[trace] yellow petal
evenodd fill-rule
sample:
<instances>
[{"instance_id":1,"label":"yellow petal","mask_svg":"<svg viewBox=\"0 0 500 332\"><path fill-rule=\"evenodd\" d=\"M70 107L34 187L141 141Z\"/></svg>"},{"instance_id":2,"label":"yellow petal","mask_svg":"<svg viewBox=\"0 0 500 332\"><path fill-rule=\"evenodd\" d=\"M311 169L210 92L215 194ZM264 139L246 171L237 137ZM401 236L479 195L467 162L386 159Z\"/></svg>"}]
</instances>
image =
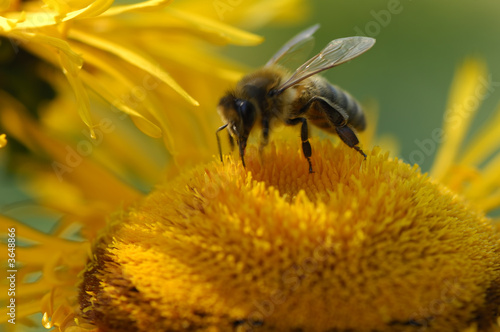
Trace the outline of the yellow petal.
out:
<instances>
[{"instance_id":1,"label":"yellow petal","mask_svg":"<svg viewBox=\"0 0 500 332\"><path fill-rule=\"evenodd\" d=\"M104 50L117 56L137 67L159 78L173 89L192 105L199 106L198 102L187 93L169 74L159 67L155 61L144 54L140 54L139 52L112 42L103 38L99 38L97 35L84 32L73 28L69 33L69 37L100 49Z\"/></svg>"},{"instance_id":2,"label":"yellow petal","mask_svg":"<svg viewBox=\"0 0 500 332\"><path fill-rule=\"evenodd\" d=\"M66 76L75 94L77 107L78 107L78 112L83 121L89 128L91 137L95 139L96 136L94 130L94 126L91 118L90 109L90 103L86 88L84 86L79 76L81 66L79 66L68 57L64 54L60 53L60 63L64 73Z\"/></svg>"},{"instance_id":3,"label":"yellow petal","mask_svg":"<svg viewBox=\"0 0 500 332\"><path fill-rule=\"evenodd\" d=\"M10 19L3 17L0 16L0 29L6 32L9 31L16 26L17 22L17 20L15 19Z\"/></svg>"},{"instance_id":4,"label":"yellow petal","mask_svg":"<svg viewBox=\"0 0 500 332\"><path fill-rule=\"evenodd\" d=\"M60 331L69 331L65 328L67 324L74 323L75 314L72 308L70 307L65 299L61 299L61 294L55 294L59 292L60 288L56 288L52 287L51 292L46 294L42 299L42 308L41 312L43 313L42 324L46 329L50 329L54 326L60 327ZM55 303L53 302L58 301Z\"/></svg>"},{"instance_id":5,"label":"yellow petal","mask_svg":"<svg viewBox=\"0 0 500 332\"><path fill-rule=\"evenodd\" d=\"M36 48L41 46L44 47L51 47L60 52L64 54L69 62L73 64L75 69L80 69L83 64L83 60L81 56L73 51L70 46L65 40L47 35L43 34L39 32L35 33L22 31L14 31L9 35L15 38L18 38L27 42L26 45L28 47L32 47Z\"/></svg>"},{"instance_id":6,"label":"yellow petal","mask_svg":"<svg viewBox=\"0 0 500 332\"><path fill-rule=\"evenodd\" d=\"M0 226L5 230L15 224L16 232L18 239L28 239L31 241L42 243L53 243L54 246L60 246L62 249L72 244L68 241L56 238L55 238L49 234L44 233L36 230L30 227L17 222L14 220L5 216L0 215Z\"/></svg>"},{"instance_id":7,"label":"yellow petal","mask_svg":"<svg viewBox=\"0 0 500 332\"><path fill-rule=\"evenodd\" d=\"M489 161L482 170L479 176L469 187L464 190L466 197L473 199L483 198L488 196L493 191L499 187L500 181L500 154L497 154L493 159Z\"/></svg>"},{"instance_id":8,"label":"yellow petal","mask_svg":"<svg viewBox=\"0 0 500 332\"><path fill-rule=\"evenodd\" d=\"M25 18L16 24L15 29L21 32L25 31L28 29L38 28L56 25L59 22L58 19L59 14L55 12L30 12L25 14Z\"/></svg>"},{"instance_id":9,"label":"yellow petal","mask_svg":"<svg viewBox=\"0 0 500 332\"><path fill-rule=\"evenodd\" d=\"M372 100L368 100L370 101L363 103L363 108L365 112L366 121L367 125L366 129L363 131L358 133L359 141L366 147L373 147L375 143L376 131L378 125L379 117L379 106L376 101Z\"/></svg>"},{"instance_id":10,"label":"yellow petal","mask_svg":"<svg viewBox=\"0 0 500 332\"><path fill-rule=\"evenodd\" d=\"M6 136L5 134L1 134L0 137L0 148L2 148L6 146L7 145L7 141Z\"/></svg>"},{"instance_id":11,"label":"yellow petal","mask_svg":"<svg viewBox=\"0 0 500 332\"><path fill-rule=\"evenodd\" d=\"M487 212L497 209L500 205L500 190L498 190L489 196L480 200L477 204L478 207L484 211Z\"/></svg>"},{"instance_id":12,"label":"yellow petal","mask_svg":"<svg viewBox=\"0 0 500 332\"><path fill-rule=\"evenodd\" d=\"M305 20L309 15L309 6L302 0L284 0L272 1L262 0L260 1L249 2L249 7L244 16L236 12L234 16L233 21L239 25L248 29L254 29L271 23L272 21L277 22L292 22L297 23Z\"/></svg>"},{"instance_id":13,"label":"yellow petal","mask_svg":"<svg viewBox=\"0 0 500 332\"><path fill-rule=\"evenodd\" d=\"M46 7L56 12L57 14L56 20L59 22L63 22L71 20L77 18L83 18L96 16L107 10L113 3L113 0L43 0L46 5ZM45 10L46 14L48 11L46 8Z\"/></svg>"},{"instance_id":14,"label":"yellow petal","mask_svg":"<svg viewBox=\"0 0 500 332\"><path fill-rule=\"evenodd\" d=\"M467 165L476 166L480 165L483 161L489 157L493 152L497 150L500 145L500 107L498 107L495 117L479 130L473 139L468 145L462 157L459 162Z\"/></svg>"},{"instance_id":15,"label":"yellow petal","mask_svg":"<svg viewBox=\"0 0 500 332\"><path fill-rule=\"evenodd\" d=\"M45 133L21 110L19 105L9 101L9 96L4 93L0 93L0 120L10 134L36 153L46 152L53 160L51 164L52 169L60 181L68 180L77 185L81 193L85 195L88 199L93 199L114 206L118 206L132 202L141 197L141 194L119 180L114 176L91 161L89 158L82 155L78 152L78 146L71 146L60 142L50 137Z\"/></svg>"},{"instance_id":16,"label":"yellow petal","mask_svg":"<svg viewBox=\"0 0 500 332\"><path fill-rule=\"evenodd\" d=\"M54 11L60 14L65 13L71 11L71 3L70 1L50 0L43 0L44 3L46 8Z\"/></svg>"},{"instance_id":17,"label":"yellow petal","mask_svg":"<svg viewBox=\"0 0 500 332\"><path fill-rule=\"evenodd\" d=\"M457 154L471 121L481 102L487 87L486 81L487 75L486 65L481 61L477 59L470 59L464 63L457 73L452 86L443 125L444 135L444 141L440 146L430 173L433 178L437 180L443 179L448 172L450 168L456 161Z\"/></svg>"},{"instance_id":18,"label":"yellow petal","mask_svg":"<svg viewBox=\"0 0 500 332\"><path fill-rule=\"evenodd\" d=\"M11 7L13 1L9 0L0 0L0 12L3 12L12 8Z\"/></svg>"},{"instance_id":19,"label":"yellow petal","mask_svg":"<svg viewBox=\"0 0 500 332\"><path fill-rule=\"evenodd\" d=\"M263 40L263 38L255 34L249 33L212 19L199 15L169 8L168 13L173 16L181 19L193 25L200 30L215 34L223 39L228 43L247 46L260 44Z\"/></svg>"},{"instance_id":20,"label":"yellow petal","mask_svg":"<svg viewBox=\"0 0 500 332\"><path fill-rule=\"evenodd\" d=\"M94 0L87 6L78 10L73 11L66 14L62 20L64 22L77 18L84 18L93 17L98 15L104 12L112 6L114 0Z\"/></svg>"},{"instance_id":21,"label":"yellow petal","mask_svg":"<svg viewBox=\"0 0 500 332\"><path fill-rule=\"evenodd\" d=\"M130 116L139 129L151 137L159 138L163 135L162 130L156 123L146 117L146 115L153 115L156 119L157 113L150 100L150 94L146 93L140 105L129 105L123 96L124 92L128 95L133 91L139 87L135 77L129 78L128 71L121 65L127 63L113 62L113 55L79 44L74 44L74 49L84 54L86 63L96 67L109 76L112 81L103 76L95 77L87 72L82 72L81 77L88 87L94 91L112 105ZM148 80L147 77L141 77L142 81L142 87L146 90L151 90L159 83L149 84L152 80Z\"/></svg>"},{"instance_id":22,"label":"yellow petal","mask_svg":"<svg viewBox=\"0 0 500 332\"><path fill-rule=\"evenodd\" d=\"M33 314L38 313L40 310L40 305L39 301L26 302L16 301L16 302L20 304L16 304L16 317L26 317ZM6 323L8 319L10 319L11 318L7 315L8 309L4 308L7 306L2 306L4 307L0 309L0 324L2 324Z\"/></svg>"},{"instance_id":23,"label":"yellow petal","mask_svg":"<svg viewBox=\"0 0 500 332\"><path fill-rule=\"evenodd\" d=\"M234 65L232 70L228 64L229 60L225 59L221 59L220 55L216 56L207 52L202 53L198 50L193 48L193 44L179 45L174 52L169 45L165 43L151 43L151 47L150 50L156 55L166 60L170 63L178 64L185 67L198 72L208 74L219 77L224 80L236 83L244 75L242 68L236 69L237 65Z\"/></svg>"},{"instance_id":24,"label":"yellow petal","mask_svg":"<svg viewBox=\"0 0 500 332\"><path fill-rule=\"evenodd\" d=\"M34 49L37 53L48 46L54 48L55 55L59 55L60 64L75 94L76 100L78 107L78 111L82 120L91 130L91 135L96 136L93 132L93 125L90 113L90 104L86 90L78 76L81 68L83 64L83 60L81 56L73 51L68 43L64 40L39 33L33 33L19 32L15 31L10 34L16 36L27 41L25 46L29 49Z\"/></svg>"},{"instance_id":25,"label":"yellow petal","mask_svg":"<svg viewBox=\"0 0 500 332\"><path fill-rule=\"evenodd\" d=\"M187 11L196 13L205 16L209 16L216 20L223 21L228 24L235 25L249 29L261 28L263 24L274 23L296 24L307 19L310 11L309 5L308 1L300 0L275 0L271 1L267 0L241 1L213 0L214 1L196 0L183 0L175 3L175 7Z\"/></svg>"},{"instance_id":26,"label":"yellow petal","mask_svg":"<svg viewBox=\"0 0 500 332\"><path fill-rule=\"evenodd\" d=\"M114 6L99 16L101 17L110 16L116 15L128 12L133 12L149 10L153 9L158 9L169 5L174 0L150 0L146 1L133 4L124 5L120 5Z\"/></svg>"},{"instance_id":27,"label":"yellow petal","mask_svg":"<svg viewBox=\"0 0 500 332\"><path fill-rule=\"evenodd\" d=\"M101 82L88 73L83 71L81 74L83 80L87 85L91 89L115 107L131 117L134 122L139 129L148 135L152 137L159 138L162 136L162 132L161 128L127 105L121 100L117 98L117 95L111 92L112 86L106 86L100 83Z\"/></svg>"}]
</instances>

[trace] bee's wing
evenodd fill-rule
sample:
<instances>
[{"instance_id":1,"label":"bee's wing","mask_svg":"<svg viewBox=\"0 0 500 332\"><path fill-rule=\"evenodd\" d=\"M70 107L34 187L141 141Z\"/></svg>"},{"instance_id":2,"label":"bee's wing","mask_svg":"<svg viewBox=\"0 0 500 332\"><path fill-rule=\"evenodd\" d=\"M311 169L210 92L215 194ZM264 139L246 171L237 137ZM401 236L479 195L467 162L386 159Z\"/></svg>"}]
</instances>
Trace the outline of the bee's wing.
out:
<instances>
[{"instance_id":1,"label":"bee's wing","mask_svg":"<svg viewBox=\"0 0 500 332\"><path fill-rule=\"evenodd\" d=\"M305 79L315 74L346 62L364 53L374 45L375 39L367 37L348 37L331 41L322 51L299 67L288 80L276 89L277 94Z\"/></svg>"},{"instance_id":2,"label":"bee's wing","mask_svg":"<svg viewBox=\"0 0 500 332\"><path fill-rule=\"evenodd\" d=\"M266 64L266 67L274 65L279 63L282 64L286 62L295 61L294 57L295 58L306 53L303 59L308 55L314 44L314 37L312 36L321 25L317 24L301 32L288 41Z\"/></svg>"}]
</instances>

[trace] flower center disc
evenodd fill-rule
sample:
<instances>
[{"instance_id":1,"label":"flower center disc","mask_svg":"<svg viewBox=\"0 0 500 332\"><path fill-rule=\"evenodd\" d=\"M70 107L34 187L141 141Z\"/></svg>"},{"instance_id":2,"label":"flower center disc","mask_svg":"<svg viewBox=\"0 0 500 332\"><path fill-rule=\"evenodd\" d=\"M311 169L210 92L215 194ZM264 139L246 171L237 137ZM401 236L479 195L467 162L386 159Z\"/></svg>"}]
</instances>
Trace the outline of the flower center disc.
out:
<instances>
[{"instance_id":1,"label":"flower center disc","mask_svg":"<svg viewBox=\"0 0 500 332\"><path fill-rule=\"evenodd\" d=\"M468 205L463 199L403 162L390 159L375 148L366 159L343 144L334 146L329 142L313 142L312 162L315 173L309 174L308 165L297 146L276 142L265 149L261 159L256 147L250 146L246 153L247 169L235 158L225 158L225 165L215 162L185 172L177 179L158 188L133 210L116 215L94 247L95 258L89 262L83 279L80 301L83 312L98 326L113 331L209 330L234 331L417 331L424 326L429 331L453 331L464 329L474 322L480 327L492 324L500 296L498 288L500 266L498 237L488 219Z\"/></svg>"}]
</instances>

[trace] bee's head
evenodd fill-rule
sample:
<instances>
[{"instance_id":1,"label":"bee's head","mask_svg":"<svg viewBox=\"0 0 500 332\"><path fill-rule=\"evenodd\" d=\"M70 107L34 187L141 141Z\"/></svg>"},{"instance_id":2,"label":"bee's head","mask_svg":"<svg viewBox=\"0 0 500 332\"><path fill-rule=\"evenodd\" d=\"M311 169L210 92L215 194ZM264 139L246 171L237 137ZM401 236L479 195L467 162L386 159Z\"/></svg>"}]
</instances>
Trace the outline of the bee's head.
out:
<instances>
[{"instance_id":1,"label":"bee's head","mask_svg":"<svg viewBox=\"0 0 500 332\"><path fill-rule=\"evenodd\" d=\"M227 128L231 136L237 139L239 145L241 157L244 165L244 161L243 157L248 137L255 122L256 118L256 110L254 105L248 100L237 98L231 93L229 93L221 99L218 106L218 112L222 119L226 125L220 128Z\"/></svg>"},{"instance_id":2,"label":"bee's head","mask_svg":"<svg viewBox=\"0 0 500 332\"><path fill-rule=\"evenodd\" d=\"M224 122L228 124L227 128L231 136L239 140L248 137L256 119L256 111L254 105L249 101L244 99L240 99L229 93L220 100L218 107L219 114Z\"/></svg>"}]
</instances>

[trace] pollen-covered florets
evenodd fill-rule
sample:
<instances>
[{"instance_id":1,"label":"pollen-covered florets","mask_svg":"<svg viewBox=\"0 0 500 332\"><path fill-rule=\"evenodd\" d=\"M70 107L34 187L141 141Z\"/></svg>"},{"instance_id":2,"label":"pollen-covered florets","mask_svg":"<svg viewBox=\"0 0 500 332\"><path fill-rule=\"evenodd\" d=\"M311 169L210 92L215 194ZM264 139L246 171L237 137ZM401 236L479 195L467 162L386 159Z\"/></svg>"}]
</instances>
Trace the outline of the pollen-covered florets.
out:
<instances>
[{"instance_id":1,"label":"pollen-covered florets","mask_svg":"<svg viewBox=\"0 0 500 332\"><path fill-rule=\"evenodd\" d=\"M105 330L118 331L183 330L302 331L401 331L425 326L426 331L457 331L475 323L483 328L492 324L499 303L498 284L500 275L499 238L486 217L473 209L460 197L421 174L417 169L374 149L365 161L357 152L342 144L335 146L328 142L314 142L315 173L310 175L298 147L276 140L259 159L258 148L248 147L247 168L243 168L237 157L198 167L154 191L136 208L115 218L95 246L95 257L88 265L81 287L80 301L84 314Z\"/></svg>"}]
</instances>

